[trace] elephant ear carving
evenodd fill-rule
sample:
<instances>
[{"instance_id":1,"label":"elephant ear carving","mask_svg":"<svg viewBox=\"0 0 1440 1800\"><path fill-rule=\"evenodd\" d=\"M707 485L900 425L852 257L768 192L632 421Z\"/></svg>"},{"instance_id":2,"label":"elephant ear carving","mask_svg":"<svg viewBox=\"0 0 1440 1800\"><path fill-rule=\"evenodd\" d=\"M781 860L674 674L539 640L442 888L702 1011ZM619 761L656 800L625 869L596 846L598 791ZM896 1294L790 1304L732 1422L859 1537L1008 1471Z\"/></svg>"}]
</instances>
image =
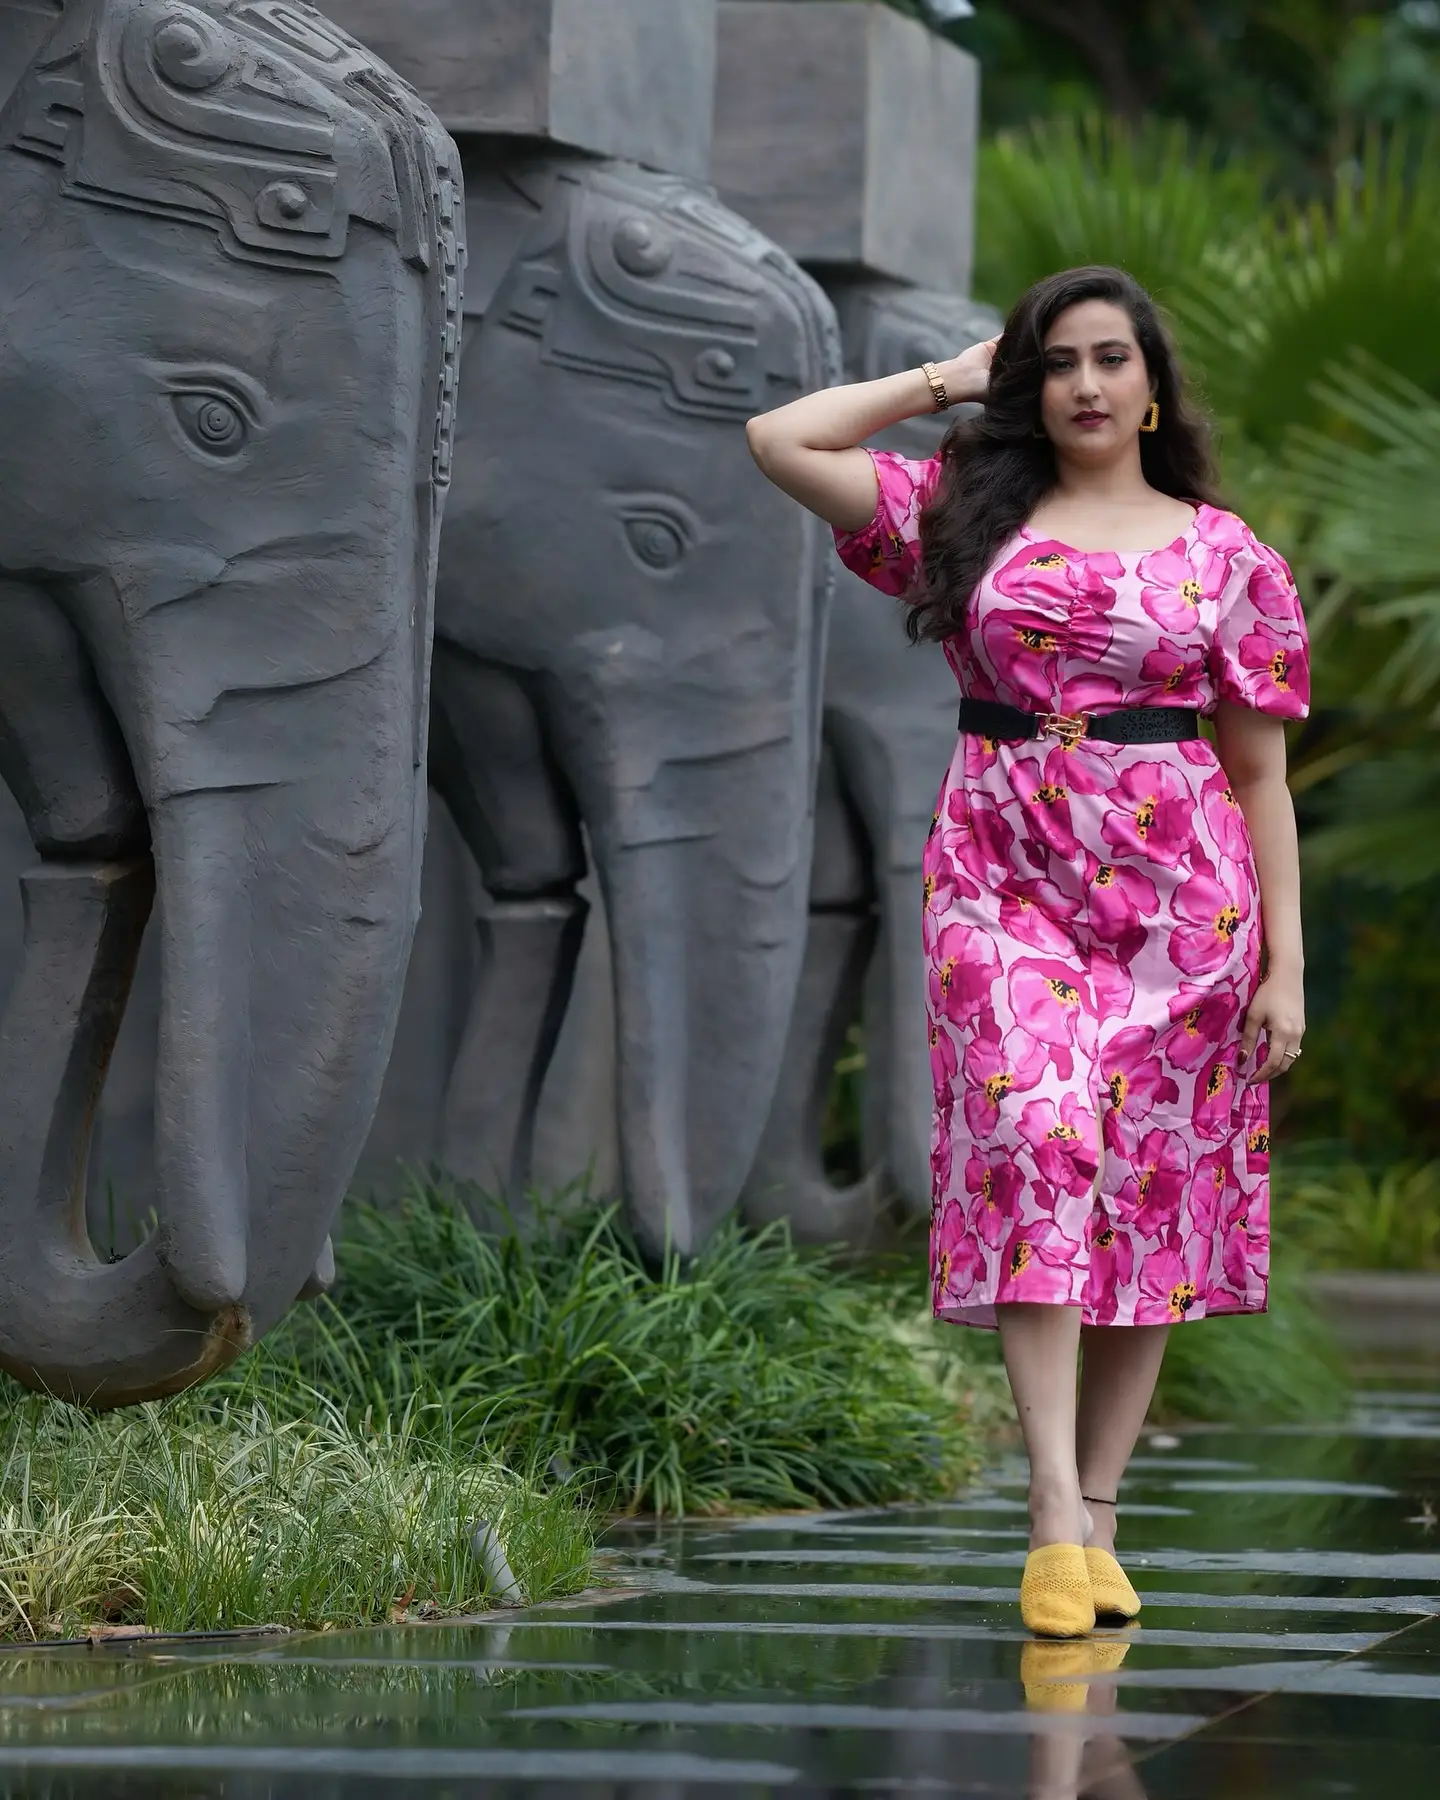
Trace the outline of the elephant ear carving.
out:
<instances>
[{"instance_id":1,"label":"elephant ear carving","mask_svg":"<svg viewBox=\"0 0 1440 1800\"><path fill-rule=\"evenodd\" d=\"M804 288L809 281L765 239L683 181L607 168L557 178L542 217L495 298L492 321L541 338L543 360L574 370L658 386L672 411L729 420L749 416L813 385L813 320L826 312ZM787 282L796 289L791 306L775 303Z\"/></svg>"},{"instance_id":2,"label":"elephant ear carving","mask_svg":"<svg viewBox=\"0 0 1440 1800\"><path fill-rule=\"evenodd\" d=\"M966 346L992 336L1001 329L1002 321L993 310L969 299L934 290L907 288L888 282L860 286L841 298L839 308L848 376L853 380L876 379L923 363L948 359Z\"/></svg>"},{"instance_id":3,"label":"elephant ear carving","mask_svg":"<svg viewBox=\"0 0 1440 1800\"><path fill-rule=\"evenodd\" d=\"M218 221L232 255L332 259L343 255L352 216L393 234L407 259L428 270L444 230L435 213L436 165L450 161L444 141L411 91L364 49L299 0L73 0L12 99L0 131L5 145L64 162L69 195L190 219Z\"/></svg>"}]
</instances>

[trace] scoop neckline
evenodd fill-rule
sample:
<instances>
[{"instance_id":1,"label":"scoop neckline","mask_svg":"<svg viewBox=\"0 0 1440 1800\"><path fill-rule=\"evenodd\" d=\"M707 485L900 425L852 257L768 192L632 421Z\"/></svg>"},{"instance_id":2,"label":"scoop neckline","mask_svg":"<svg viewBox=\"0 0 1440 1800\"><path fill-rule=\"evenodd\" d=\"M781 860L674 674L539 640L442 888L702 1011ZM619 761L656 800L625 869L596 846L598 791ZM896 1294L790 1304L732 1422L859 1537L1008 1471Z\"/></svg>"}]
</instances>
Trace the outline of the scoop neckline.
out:
<instances>
[{"instance_id":1,"label":"scoop neckline","mask_svg":"<svg viewBox=\"0 0 1440 1800\"><path fill-rule=\"evenodd\" d=\"M1139 549L1081 549L1053 536L1036 532L1026 520L1019 528L1019 533L1033 543L1053 544L1060 550L1077 557L1114 556L1125 558L1153 556L1187 543L1197 530L1203 503L1194 503L1191 521L1180 533L1163 544Z\"/></svg>"}]
</instances>

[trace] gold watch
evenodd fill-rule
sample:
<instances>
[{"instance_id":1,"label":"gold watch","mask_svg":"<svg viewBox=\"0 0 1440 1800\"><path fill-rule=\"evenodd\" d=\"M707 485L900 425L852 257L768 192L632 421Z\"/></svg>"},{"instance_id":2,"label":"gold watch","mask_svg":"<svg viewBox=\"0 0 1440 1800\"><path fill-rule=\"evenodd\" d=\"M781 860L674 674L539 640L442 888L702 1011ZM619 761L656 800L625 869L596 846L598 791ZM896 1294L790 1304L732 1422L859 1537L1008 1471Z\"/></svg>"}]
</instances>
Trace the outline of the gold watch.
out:
<instances>
[{"instance_id":1,"label":"gold watch","mask_svg":"<svg viewBox=\"0 0 1440 1800\"><path fill-rule=\"evenodd\" d=\"M934 362L925 362L921 366L935 400L936 411L948 410L952 403L938 368Z\"/></svg>"}]
</instances>

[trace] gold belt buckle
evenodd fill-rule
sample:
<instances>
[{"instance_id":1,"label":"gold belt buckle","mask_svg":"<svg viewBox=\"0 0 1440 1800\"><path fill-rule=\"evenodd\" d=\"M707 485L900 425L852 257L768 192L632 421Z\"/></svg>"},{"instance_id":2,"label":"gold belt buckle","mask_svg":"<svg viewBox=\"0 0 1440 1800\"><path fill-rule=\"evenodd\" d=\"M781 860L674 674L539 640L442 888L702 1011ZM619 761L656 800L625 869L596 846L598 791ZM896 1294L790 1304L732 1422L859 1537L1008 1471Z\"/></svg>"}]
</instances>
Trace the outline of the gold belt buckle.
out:
<instances>
[{"instance_id":1,"label":"gold belt buckle","mask_svg":"<svg viewBox=\"0 0 1440 1800\"><path fill-rule=\"evenodd\" d=\"M1073 748L1088 732L1089 714L1083 713L1072 715L1048 713L1041 716L1040 727L1041 733L1053 735L1058 738L1065 749Z\"/></svg>"}]
</instances>

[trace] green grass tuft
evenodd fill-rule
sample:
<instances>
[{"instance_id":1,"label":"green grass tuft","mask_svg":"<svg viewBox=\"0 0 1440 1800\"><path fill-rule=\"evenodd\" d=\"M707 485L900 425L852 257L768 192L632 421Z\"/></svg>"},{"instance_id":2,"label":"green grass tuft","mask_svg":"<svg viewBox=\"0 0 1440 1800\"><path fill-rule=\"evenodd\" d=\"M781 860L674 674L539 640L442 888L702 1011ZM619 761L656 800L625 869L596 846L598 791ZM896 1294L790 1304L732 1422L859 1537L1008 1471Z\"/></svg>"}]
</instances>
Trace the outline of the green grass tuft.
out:
<instances>
[{"instance_id":1,"label":"green grass tuft","mask_svg":"<svg viewBox=\"0 0 1440 1800\"><path fill-rule=\"evenodd\" d=\"M475 1610L487 1603L487 1578L468 1548L473 1522L492 1522L527 1597L541 1599L583 1587L590 1568L594 1529L586 1508L490 1461L441 1445L404 1412L376 1428L353 1424L319 1394L273 1379L266 1401L219 1387L101 1417L6 1385L0 1399L0 1637L78 1636L102 1624L138 1624L165 1631L367 1624L411 1607L430 1617Z\"/></svg>"},{"instance_id":2,"label":"green grass tuft","mask_svg":"<svg viewBox=\"0 0 1440 1800\"><path fill-rule=\"evenodd\" d=\"M337 1298L301 1309L235 1368L198 1392L99 1418L0 1383L0 1638L77 1635L105 1622L177 1630L374 1624L406 1610L437 1618L485 1606L488 1582L468 1547L474 1521L491 1520L531 1601L577 1591L590 1576L596 1515L601 1506L665 1513L872 1504L950 1494L970 1471L985 1435L1013 1418L993 1335L938 1328L929 1318L916 1254L861 1264L795 1246L782 1226L755 1233L728 1222L699 1256L648 1266L614 1210L540 1202L526 1227L478 1231L450 1188L416 1181L397 1209L352 1205L340 1244ZM1299 1267L1282 1261L1267 1317L1200 1322L1172 1332L1156 1416L1245 1419L1338 1415L1349 1397L1346 1375Z\"/></svg>"},{"instance_id":3,"label":"green grass tuft","mask_svg":"<svg viewBox=\"0 0 1440 1800\"><path fill-rule=\"evenodd\" d=\"M450 1188L416 1180L398 1207L351 1206L338 1250L340 1281L335 1300L295 1323L287 1342L297 1371L345 1404L384 1417L418 1401L459 1442L482 1444L517 1467L530 1468L560 1452L614 1507L673 1515L735 1508L870 1504L945 1492L972 1466L972 1437L959 1413L930 1380L897 1329L892 1292L831 1255L798 1249L781 1226L754 1233L728 1222L693 1260L668 1255L657 1270L648 1267L615 1211L541 1203L526 1230L477 1231Z\"/></svg>"},{"instance_id":4,"label":"green grass tuft","mask_svg":"<svg viewBox=\"0 0 1440 1800\"><path fill-rule=\"evenodd\" d=\"M1398 1163L1377 1172L1351 1161L1325 1171L1300 1172L1297 1179L1276 1185L1274 1199L1275 1226L1318 1267L1329 1270L1440 1270L1440 1161Z\"/></svg>"}]
</instances>

